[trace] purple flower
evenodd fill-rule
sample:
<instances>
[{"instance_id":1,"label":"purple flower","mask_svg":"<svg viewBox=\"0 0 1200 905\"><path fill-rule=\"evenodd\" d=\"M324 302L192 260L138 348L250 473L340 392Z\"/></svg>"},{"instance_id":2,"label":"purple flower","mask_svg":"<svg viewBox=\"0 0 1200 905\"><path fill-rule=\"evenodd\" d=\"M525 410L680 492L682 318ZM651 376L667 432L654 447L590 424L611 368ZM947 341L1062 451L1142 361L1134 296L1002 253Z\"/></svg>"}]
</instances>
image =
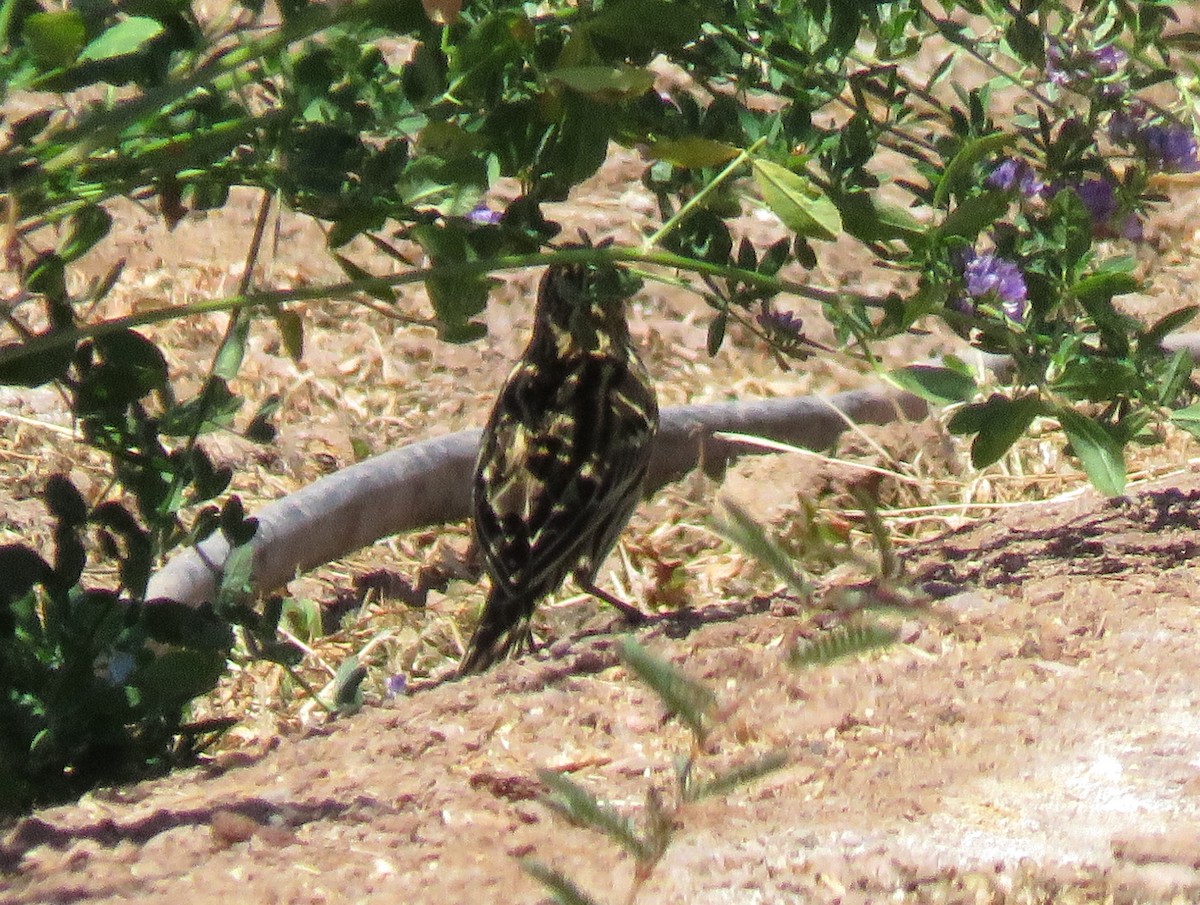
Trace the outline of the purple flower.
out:
<instances>
[{"instance_id":1,"label":"purple flower","mask_svg":"<svg viewBox=\"0 0 1200 905\"><path fill-rule=\"evenodd\" d=\"M1116 73L1125 63L1128 59L1128 55L1114 45L1110 45L1090 52L1089 56L1092 64L1096 71L1103 75L1111 75Z\"/></svg>"},{"instance_id":2,"label":"purple flower","mask_svg":"<svg viewBox=\"0 0 1200 905\"><path fill-rule=\"evenodd\" d=\"M1108 226L1118 209L1118 204L1112 184L1108 180L1098 179L1089 179L1072 186L1088 211L1094 226Z\"/></svg>"},{"instance_id":3,"label":"purple flower","mask_svg":"<svg viewBox=\"0 0 1200 905\"><path fill-rule=\"evenodd\" d=\"M771 310L763 310L756 318L759 325L772 335L803 339L804 335L803 319L790 312L782 312Z\"/></svg>"},{"instance_id":4,"label":"purple flower","mask_svg":"<svg viewBox=\"0 0 1200 905\"><path fill-rule=\"evenodd\" d=\"M1052 84L1077 91L1090 90L1095 82L1117 74L1128 60L1128 55L1114 44L1088 51L1065 47L1051 41L1046 52L1046 74ZM1100 94L1107 99L1116 99L1126 94L1126 87L1120 81L1099 86Z\"/></svg>"},{"instance_id":5,"label":"purple flower","mask_svg":"<svg viewBox=\"0 0 1200 905\"><path fill-rule=\"evenodd\" d=\"M502 212L492 210L485 202L480 202L466 216L467 220L478 225L495 225L500 223L503 215Z\"/></svg>"},{"instance_id":6,"label":"purple flower","mask_svg":"<svg viewBox=\"0 0 1200 905\"><path fill-rule=\"evenodd\" d=\"M1046 58L1046 73L1051 83L1061 86L1065 86L1072 80L1070 75L1064 67L1065 56L1061 46L1056 43L1052 43L1047 47Z\"/></svg>"},{"instance_id":7,"label":"purple flower","mask_svg":"<svg viewBox=\"0 0 1200 905\"><path fill-rule=\"evenodd\" d=\"M405 674L397 674L387 677L385 684L386 694L388 698L396 697L407 693L407 680Z\"/></svg>"},{"instance_id":8,"label":"purple flower","mask_svg":"<svg viewBox=\"0 0 1200 905\"><path fill-rule=\"evenodd\" d=\"M1027 288L1023 274L1017 264L992 253L977 254L969 249L963 256L963 275L967 299L960 300L960 308L972 313L975 307L971 299L998 304L1007 318L1016 323L1023 322L1028 306Z\"/></svg>"},{"instance_id":9,"label":"purple flower","mask_svg":"<svg viewBox=\"0 0 1200 905\"><path fill-rule=\"evenodd\" d=\"M1053 195L1065 188L1074 190L1090 216L1093 236L1100 238L1121 237L1138 242L1143 236L1142 225L1136 214L1128 211L1122 214L1120 202L1112 182L1106 179L1095 178L1054 188Z\"/></svg>"},{"instance_id":10,"label":"purple flower","mask_svg":"<svg viewBox=\"0 0 1200 905\"><path fill-rule=\"evenodd\" d=\"M1100 84L1097 88L1098 94L1103 100L1111 102L1116 102L1127 96L1130 89L1128 83L1123 80L1116 80Z\"/></svg>"},{"instance_id":11,"label":"purple flower","mask_svg":"<svg viewBox=\"0 0 1200 905\"><path fill-rule=\"evenodd\" d=\"M1109 137L1118 144L1131 144L1138 134L1138 130L1142 127L1138 117L1132 113L1128 113L1124 110L1117 110L1109 120Z\"/></svg>"},{"instance_id":12,"label":"purple flower","mask_svg":"<svg viewBox=\"0 0 1200 905\"><path fill-rule=\"evenodd\" d=\"M1006 157L985 179L985 183L988 187L1003 191L1018 190L1022 195L1032 198L1044 191L1045 185L1037 176L1031 165L1026 161Z\"/></svg>"},{"instance_id":13,"label":"purple flower","mask_svg":"<svg viewBox=\"0 0 1200 905\"><path fill-rule=\"evenodd\" d=\"M1125 215L1117 232L1121 237L1131 241L1137 242L1142 240L1144 236L1143 228L1141 222L1135 214L1131 212Z\"/></svg>"},{"instance_id":14,"label":"purple flower","mask_svg":"<svg viewBox=\"0 0 1200 905\"><path fill-rule=\"evenodd\" d=\"M1197 139L1192 130L1180 123L1172 123L1168 125L1151 125L1144 128L1136 135L1135 140L1147 162L1165 172L1195 172L1200 170Z\"/></svg>"}]
</instances>

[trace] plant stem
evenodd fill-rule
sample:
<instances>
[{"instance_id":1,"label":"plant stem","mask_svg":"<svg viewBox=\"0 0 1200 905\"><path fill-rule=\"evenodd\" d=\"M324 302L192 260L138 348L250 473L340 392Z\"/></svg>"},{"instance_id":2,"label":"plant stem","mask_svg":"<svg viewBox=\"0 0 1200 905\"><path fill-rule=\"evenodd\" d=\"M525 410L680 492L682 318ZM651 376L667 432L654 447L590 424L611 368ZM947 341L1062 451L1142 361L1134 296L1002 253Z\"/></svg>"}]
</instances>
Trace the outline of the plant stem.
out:
<instances>
[{"instance_id":1,"label":"plant stem","mask_svg":"<svg viewBox=\"0 0 1200 905\"><path fill-rule=\"evenodd\" d=\"M743 150L712 180L693 196L653 234L645 239L641 249L646 252L656 246L696 207L737 169L750 159L755 152L766 142L766 136L760 138L748 148Z\"/></svg>"},{"instance_id":2,"label":"plant stem","mask_svg":"<svg viewBox=\"0 0 1200 905\"><path fill-rule=\"evenodd\" d=\"M38 355L65 345L134 328L149 326L186 316L303 301L326 301L338 298L351 298L367 289L385 285L393 287L422 282L432 275L459 277L477 276L496 271L524 269L558 263L596 263L600 261L647 264L738 280L775 292L788 293L827 304L857 303L869 307L884 307L885 298L820 288L736 267L699 260L664 251L647 253L630 247L610 246L605 248L567 248L548 253L513 255L487 260L441 265L368 280L349 280L327 285L249 293L160 308L37 336L0 352L0 365L28 356Z\"/></svg>"}]
</instances>

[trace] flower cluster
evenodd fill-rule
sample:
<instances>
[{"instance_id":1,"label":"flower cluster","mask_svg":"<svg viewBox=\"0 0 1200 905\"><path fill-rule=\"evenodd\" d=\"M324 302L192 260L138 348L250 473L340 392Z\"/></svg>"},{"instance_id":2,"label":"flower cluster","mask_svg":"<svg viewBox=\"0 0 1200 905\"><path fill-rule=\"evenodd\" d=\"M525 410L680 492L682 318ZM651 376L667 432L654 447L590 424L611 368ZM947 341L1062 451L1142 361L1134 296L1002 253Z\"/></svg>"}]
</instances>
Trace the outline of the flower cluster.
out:
<instances>
[{"instance_id":1,"label":"flower cluster","mask_svg":"<svg viewBox=\"0 0 1200 905\"><path fill-rule=\"evenodd\" d=\"M1134 142L1148 163L1165 172L1195 172L1200 170L1197 139L1193 131L1180 123L1148 125L1135 134Z\"/></svg>"},{"instance_id":2,"label":"flower cluster","mask_svg":"<svg viewBox=\"0 0 1200 905\"><path fill-rule=\"evenodd\" d=\"M1122 70L1128 60L1128 54L1112 44L1093 50L1073 48L1053 42L1047 50L1046 72L1049 83L1081 93L1093 93L1112 113L1109 124L1109 136L1119 145L1132 148L1151 168L1165 172L1200 172L1200 147L1192 129L1180 122L1153 118L1146 104L1132 95L1128 82L1122 76Z\"/></svg>"},{"instance_id":3,"label":"flower cluster","mask_svg":"<svg viewBox=\"0 0 1200 905\"><path fill-rule=\"evenodd\" d=\"M1091 178L1077 181L1048 184L1040 178L1030 163L1012 157L1001 160L985 178L985 186L996 190L1018 192L1027 199L1053 199L1061 190L1070 189L1077 194L1090 215L1094 236L1098 238L1123 238L1139 242L1143 237L1142 224L1134 213L1122 207L1112 182L1105 178Z\"/></svg>"},{"instance_id":4,"label":"flower cluster","mask_svg":"<svg viewBox=\"0 0 1200 905\"><path fill-rule=\"evenodd\" d=\"M1132 211L1122 211L1112 182L1106 179L1088 179L1065 187L1074 190L1089 213L1092 223L1093 235L1099 238L1111 238L1120 237L1135 241L1143 239L1142 223Z\"/></svg>"},{"instance_id":5,"label":"flower cluster","mask_svg":"<svg viewBox=\"0 0 1200 905\"><path fill-rule=\"evenodd\" d=\"M756 320L768 338L779 348L791 355L802 360L810 355L812 347L821 347L805 336L803 319L791 312L779 311L764 306L763 310L757 315Z\"/></svg>"},{"instance_id":6,"label":"flower cluster","mask_svg":"<svg viewBox=\"0 0 1200 905\"><path fill-rule=\"evenodd\" d=\"M1046 187L1045 183L1039 179L1032 166L1026 161L1013 158L1006 158L989 174L984 183L990 188L1002 191L1018 191L1026 197L1032 198L1042 194Z\"/></svg>"},{"instance_id":7,"label":"flower cluster","mask_svg":"<svg viewBox=\"0 0 1200 905\"><path fill-rule=\"evenodd\" d=\"M1073 48L1056 42L1049 45L1046 56L1046 72L1048 80L1054 85L1080 92L1095 92L1102 98L1115 101L1128 93L1128 85L1123 80L1115 78L1128 59L1127 53L1112 44L1096 49L1085 49Z\"/></svg>"},{"instance_id":8,"label":"flower cluster","mask_svg":"<svg viewBox=\"0 0 1200 905\"><path fill-rule=\"evenodd\" d=\"M1028 310L1028 292L1024 274L1016 263L990 252L980 254L971 249L966 249L960 260L965 294L958 299L955 306L962 313L975 314L980 303L997 306L1010 321L1018 324L1023 322Z\"/></svg>"}]
</instances>

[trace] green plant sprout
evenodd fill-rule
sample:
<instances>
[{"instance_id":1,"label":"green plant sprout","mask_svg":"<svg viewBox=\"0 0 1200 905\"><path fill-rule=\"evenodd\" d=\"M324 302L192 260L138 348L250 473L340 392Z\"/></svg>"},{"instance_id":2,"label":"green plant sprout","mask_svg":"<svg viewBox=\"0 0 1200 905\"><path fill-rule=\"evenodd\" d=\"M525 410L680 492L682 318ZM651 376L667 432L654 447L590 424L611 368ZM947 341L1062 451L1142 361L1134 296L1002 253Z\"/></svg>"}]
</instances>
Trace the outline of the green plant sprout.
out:
<instances>
[{"instance_id":1,"label":"green plant sprout","mask_svg":"<svg viewBox=\"0 0 1200 905\"><path fill-rule=\"evenodd\" d=\"M693 735L691 749L674 760L675 784L667 794L654 787L647 790L640 822L625 816L561 773L544 769L537 773L550 792L544 803L568 821L604 835L629 854L635 865L625 905L632 905L685 821L686 805L727 794L784 767L789 759L784 752L775 751L723 771L703 770L706 743L720 716L714 692L627 638L620 644L620 656L626 668L658 696L668 715L679 718ZM523 869L541 883L561 905L596 905L596 900L579 888L567 875L535 859L525 858L520 862Z\"/></svg>"}]
</instances>

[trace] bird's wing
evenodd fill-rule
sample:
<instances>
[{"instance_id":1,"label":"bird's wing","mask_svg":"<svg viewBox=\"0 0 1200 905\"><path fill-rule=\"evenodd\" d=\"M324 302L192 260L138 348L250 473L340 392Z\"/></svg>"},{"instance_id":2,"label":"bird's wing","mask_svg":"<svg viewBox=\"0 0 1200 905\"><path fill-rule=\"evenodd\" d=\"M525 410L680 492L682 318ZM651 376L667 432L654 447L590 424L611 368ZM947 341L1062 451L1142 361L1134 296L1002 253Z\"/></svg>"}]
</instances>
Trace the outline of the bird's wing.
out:
<instances>
[{"instance_id":1,"label":"bird's wing","mask_svg":"<svg viewBox=\"0 0 1200 905\"><path fill-rule=\"evenodd\" d=\"M593 553L598 532L615 533L610 531L615 507L632 508L626 501L643 479L656 419L652 392L646 410L645 391L621 361L594 358L555 376L547 385L547 375L517 371L510 377L489 429L490 443L482 452L475 500L477 536L490 572L509 595L538 597L553 590L576 566L581 556ZM561 399L587 400L571 411L554 404ZM580 392L578 381L601 382L589 392Z\"/></svg>"}]
</instances>

